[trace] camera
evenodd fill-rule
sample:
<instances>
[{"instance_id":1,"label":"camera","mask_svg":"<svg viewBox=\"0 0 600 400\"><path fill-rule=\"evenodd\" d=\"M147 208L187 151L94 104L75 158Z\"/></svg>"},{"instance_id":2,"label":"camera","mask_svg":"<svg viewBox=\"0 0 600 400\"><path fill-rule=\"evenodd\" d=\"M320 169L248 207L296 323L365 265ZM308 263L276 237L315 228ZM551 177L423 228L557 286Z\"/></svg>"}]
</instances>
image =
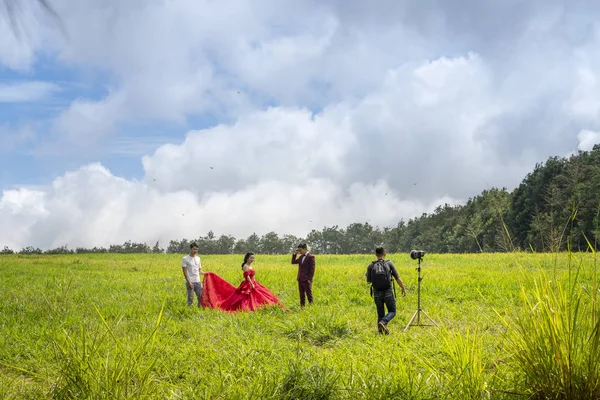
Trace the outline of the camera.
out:
<instances>
[{"instance_id":1,"label":"camera","mask_svg":"<svg viewBox=\"0 0 600 400\"><path fill-rule=\"evenodd\" d=\"M425 251L421 250L411 250L410 255L410 256L413 260L420 259L425 256Z\"/></svg>"}]
</instances>

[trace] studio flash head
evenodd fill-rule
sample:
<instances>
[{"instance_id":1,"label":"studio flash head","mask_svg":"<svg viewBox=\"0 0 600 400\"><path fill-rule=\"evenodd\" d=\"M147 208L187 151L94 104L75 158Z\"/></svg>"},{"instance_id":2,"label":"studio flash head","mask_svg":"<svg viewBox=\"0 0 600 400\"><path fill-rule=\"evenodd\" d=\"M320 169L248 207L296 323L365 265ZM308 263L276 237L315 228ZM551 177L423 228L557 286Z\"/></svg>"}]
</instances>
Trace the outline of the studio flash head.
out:
<instances>
[{"instance_id":1,"label":"studio flash head","mask_svg":"<svg viewBox=\"0 0 600 400\"><path fill-rule=\"evenodd\" d=\"M410 256L413 260L420 259L425 256L425 251L421 250L411 250L410 255Z\"/></svg>"}]
</instances>

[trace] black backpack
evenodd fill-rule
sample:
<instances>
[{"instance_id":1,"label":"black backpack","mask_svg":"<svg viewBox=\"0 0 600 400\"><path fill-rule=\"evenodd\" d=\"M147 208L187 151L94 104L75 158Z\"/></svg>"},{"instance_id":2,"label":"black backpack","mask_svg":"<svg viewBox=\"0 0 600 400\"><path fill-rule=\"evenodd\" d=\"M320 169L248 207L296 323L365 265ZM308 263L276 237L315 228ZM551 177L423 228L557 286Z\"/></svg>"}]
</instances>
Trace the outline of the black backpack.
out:
<instances>
[{"instance_id":1,"label":"black backpack","mask_svg":"<svg viewBox=\"0 0 600 400\"><path fill-rule=\"evenodd\" d=\"M389 266L387 261L383 260L379 260L374 262L370 273L371 282L372 286L375 290L382 291L391 288L392 281L391 278L391 269Z\"/></svg>"}]
</instances>

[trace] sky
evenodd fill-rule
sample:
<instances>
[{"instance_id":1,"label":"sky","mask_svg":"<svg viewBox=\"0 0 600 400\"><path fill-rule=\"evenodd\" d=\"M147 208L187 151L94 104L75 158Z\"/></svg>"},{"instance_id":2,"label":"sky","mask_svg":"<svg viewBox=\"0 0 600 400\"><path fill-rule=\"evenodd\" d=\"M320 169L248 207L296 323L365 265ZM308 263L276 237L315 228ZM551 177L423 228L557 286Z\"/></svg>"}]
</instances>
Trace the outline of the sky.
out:
<instances>
[{"instance_id":1,"label":"sky","mask_svg":"<svg viewBox=\"0 0 600 400\"><path fill-rule=\"evenodd\" d=\"M600 2L571 0L455 0L383 0L376 2L353 0L220 0L49 0L61 19L55 19L33 0L24 2L14 26L0 1L0 245L17 250L30 245L39 248L108 246L129 240L166 246L170 239L197 238L212 230L216 235L230 234L238 238L270 232L303 236L313 229L359 222L385 228L432 211L441 204L461 204L491 187L514 189L535 166L553 156L566 157L600 142Z\"/></svg>"}]
</instances>

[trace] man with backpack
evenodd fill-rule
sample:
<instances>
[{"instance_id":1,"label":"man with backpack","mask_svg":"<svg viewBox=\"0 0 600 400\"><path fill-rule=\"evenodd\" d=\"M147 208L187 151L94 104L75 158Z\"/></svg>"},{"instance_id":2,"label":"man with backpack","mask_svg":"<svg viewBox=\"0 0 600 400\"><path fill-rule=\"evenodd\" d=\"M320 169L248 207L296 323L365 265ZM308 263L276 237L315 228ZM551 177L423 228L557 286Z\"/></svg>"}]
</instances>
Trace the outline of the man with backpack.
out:
<instances>
[{"instance_id":1,"label":"man with backpack","mask_svg":"<svg viewBox=\"0 0 600 400\"><path fill-rule=\"evenodd\" d=\"M392 276L401 288L403 298L407 294L403 283L400 278L393 262L385 259L386 253L383 247L379 247L374 251L377 259L368 265L366 275L367 282L371 284L371 290L377 310L378 318L378 331L382 334L390 334L387 325L395 316L396 312L396 300L394 294ZM387 315L385 312L385 306L387 309Z\"/></svg>"}]
</instances>

